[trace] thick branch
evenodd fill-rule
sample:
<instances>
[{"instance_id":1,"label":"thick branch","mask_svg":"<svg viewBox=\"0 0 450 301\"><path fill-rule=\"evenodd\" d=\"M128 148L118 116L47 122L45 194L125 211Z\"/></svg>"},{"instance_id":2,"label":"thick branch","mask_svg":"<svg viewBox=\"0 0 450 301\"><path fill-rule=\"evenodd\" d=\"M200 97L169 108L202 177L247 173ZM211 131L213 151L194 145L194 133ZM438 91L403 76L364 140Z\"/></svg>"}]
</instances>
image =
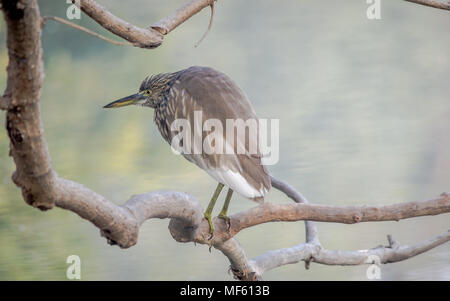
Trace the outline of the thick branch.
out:
<instances>
[{"instance_id":1,"label":"thick branch","mask_svg":"<svg viewBox=\"0 0 450 301\"><path fill-rule=\"evenodd\" d=\"M41 95L41 88L44 76L40 35L40 18L39 11L36 1L9 1L3 0L2 4L7 28L7 42L9 61L7 69L8 76L6 90L4 94L8 99L6 119L6 127L10 140L11 153L17 168L13 176L13 180L22 190L22 194L27 203L43 210L52 208L55 196L54 185L56 175L52 168L46 142L42 134L43 130L40 115L39 103Z\"/></svg>"},{"instance_id":2,"label":"thick branch","mask_svg":"<svg viewBox=\"0 0 450 301\"><path fill-rule=\"evenodd\" d=\"M215 248L219 249L229 260L231 264L230 269L236 279L253 281L256 280L262 280L262 274L259 274L254 265L250 262L245 253L243 249L235 238L232 238L222 243L215 245Z\"/></svg>"},{"instance_id":3,"label":"thick branch","mask_svg":"<svg viewBox=\"0 0 450 301\"><path fill-rule=\"evenodd\" d=\"M264 272L282 265L296 263L300 261L313 262L330 265L356 265L368 263L371 255L377 255L381 263L386 263L404 260L422 253L442 244L450 240L450 231L436 237L413 246L402 246L390 240L390 247L378 247L369 250L345 251L326 250L316 243L305 243L289 248L266 252L252 260L248 259L243 249L235 239L222 240L218 239L228 237L226 227L223 223L216 224L215 237L209 241L209 230L201 226L207 222L203 219L202 210L195 199L186 194L168 191L146 193L134 196L122 206L118 206L106 200L101 196L79 184L65 180L60 180L61 189L60 200L56 201L57 206L75 212L101 229L102 235L106 237L111 244L117 244L124 248L132 246L137 242L139 227L145 220L153 218L171 218L169 228L172 235L179 242L195 242L212 245L226 255L230 261L232 271L236 278L243 280L260 280Z\"/></svg>"},{"instance_id":4,"label":"thick branch","mask_svg":"<svg viewBox=\"0 0 450 301\"><path fill-rule=\"evenodd\" d=\"M62 179L58 179L57 184L58 197L56 202L56 206L76 213L81 217L91 222L101 230L103 236L105 236L111 244L117 244L123 248L131 247L137 243L139 227L147 220L153 218L170 218L182 223L191 233L183 233L185 236L181 239L188 240L192 232L203 219L202 211L196 200L192 197L184 193L164 191L151 192L132 196L123 206L119 206L107 200L102 196L78 183Z\"/></svg>"},{"instance_id":5,"label":"thick branch","mask_svg":"<svg viewBox=\"0 0 450 301\"><path fill-rule=\"evenodd\" d=\"M361 222L388 221L397 221L408 218L446 213L450 212L450 194L443 193L439 198L425 201L407 202L397 204L381 206L335 206L297 203L298 204L281 204L265 203L261 205L231 216L231 226L229 231L221 231L215 235L214 239L224 241L235 235L243 229L267 222L282 221L297 221L304 220L326 222L332 222L350 224ZM199 227L199 233L207 232L208 224L204 221ZM225 225L221 220L215 222L218 228L222 229Z\"/></svg>"},{"instance_id":6,"label":"thick branch","mask_svg":"<svg viewBox=\"0 0 450 301\"><path fill-rule=\"evenodd\" d=\"M131 214L132 224L139 226L147 219L156 218L167 218L176 219L171 224L170 229L172 234L177 241L193 241L205 244L220 244L231 238L241 230L264 222L279 221L315 220L327 222L354 223L353 217L355 213L365 217L359 222L397 220L419 216L440 214L450 211L450 198L449 194L443 194L437 199L419 202L411 202L385 206L352 206L344 207L303 204L277 204L266 203L231 216L231 226L229 230L223 219L214 219L216 229L213 237L210 241L209 227L208 223L203 217L201 208L192 196L177 192L151 192L134 196L121 207L113 204L94 192L77 183L61 179L58 179L55 190L57 194L56 206L76 212L84 218L89 220L102 230L117 233L117 237L111 234L109 238L117 242L123 247L128 247L132 245L121 237L137 237L137 233L123 233L130 230L137 231L136 226L130 227L124 227L115 221L123 218L124 212Z\"/></svg>"},{"instance_id":7,"label":"thick branch","mask_svg":"<svg viewBox=\"0 0 450 301\"><path fill-rule=\"evenodd\" d=\"M117 17L111 13L104 7L92 0L80 0L80 6L81 10L103 27L114 34L121 37L138 47L145 48L154 48L159 46L163 40L163 36L156 30L140 28Z\"/></svg>"}]
</instances>

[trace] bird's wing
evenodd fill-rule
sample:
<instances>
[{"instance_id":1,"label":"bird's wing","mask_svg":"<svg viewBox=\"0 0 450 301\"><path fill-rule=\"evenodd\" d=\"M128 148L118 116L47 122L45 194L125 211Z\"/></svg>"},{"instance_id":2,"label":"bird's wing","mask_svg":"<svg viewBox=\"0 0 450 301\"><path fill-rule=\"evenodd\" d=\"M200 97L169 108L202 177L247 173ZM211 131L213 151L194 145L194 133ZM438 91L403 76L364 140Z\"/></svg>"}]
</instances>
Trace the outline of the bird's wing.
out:
<instances>
[{"instance_id":1,"label":"bird's wing","mask_svg":"<svg viewBox=\"0 0 450 301\"><path fill-rule=\"evenodd\" d=\"M203 131L203 125L206 120L215 119L219 120L223 127L219 135L214 137L222 139L223 144L231 153L218 154L214 153L208 154L204 150L199 153L195 154L195 141L191 139L191 154L183 154L187 159L200 167L218 181L228 186L246 197L258 200L271 188L270 177L266 169L261 162L261 155L258 140L258 132L259 128L257 116L246 95L228 76L211 68L205 67L191 67L182 72L172 87L168 104L172 122L176 119L185 119L189 121L192 136L198 135L201 139L201 143L207 139L211 139L210 131ZM244 135L239 135L235 129L233 137L227 133L227 120L254 120L257 130L250 135L250 130L244 131ZM198 118L198 112L201 112L201 119ZM215 140L213 145L218 145Z\"/></svg>"}]
</instances>

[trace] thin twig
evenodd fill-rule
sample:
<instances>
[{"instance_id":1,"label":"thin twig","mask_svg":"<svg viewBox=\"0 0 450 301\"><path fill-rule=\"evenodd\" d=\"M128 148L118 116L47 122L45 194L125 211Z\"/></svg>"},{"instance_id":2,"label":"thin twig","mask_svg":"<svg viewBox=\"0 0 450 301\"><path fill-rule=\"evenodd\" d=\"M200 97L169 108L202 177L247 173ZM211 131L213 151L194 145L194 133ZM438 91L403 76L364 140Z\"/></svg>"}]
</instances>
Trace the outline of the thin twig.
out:
<instances>
[{"instance_id":1,"label":"thin twig","mask_svg":"<svg viewBox=\"0 0 450 301\"><path fill-rule=\"evenodd\" d=\"M75 2L75 4L79 4L81 10L101 26L112 33L130 42L134 46L148 49L158 47L163 42L163 36L158 31L146 28L141 28L123 20L114 15L101 5L92 0L80 0Z\"/></svg>"},{"instance_id":2,"label":"thin twig","mask_svg":"<svg viewBox=\"0 0 450 301\"><path fill-rule=\"evenodd\" d=\"M122 42L113 40L103 36L95 32L84 27L59 17L53 16L44 16L42 19L42 26L44 26L47 21L48 20L52 20L69 26L76 29L80 30L105 41L112 44L122 46L133 46L133 44L128 42Z\"/></svg>"},{"instance_id":3,"label":"thin twig","mask_svg":"<svg viewBox=\"0 0 450 301\"><path fill-rule=\"evenodd\" d=\"M209 24L207 29L200 39L195 45L197 48L204 39L210 31L213 23L214 13L214 1L216 0L212 0L210 5L211 11L210 19Z\"/></svg>"},{"instance_id":4,"label":"thin twig","mask_svg":"<svg viewBox=\"0 0 450 301\"><path fill-rule=\"evenodd\" d=\"M158 31L163 35L166 35L188 19L195 14L201 11L205 7L213 5L215 0L192 0L178 9L174 11L171 15L160 20L152 25L151 28Z\"/></svg>"}]
</instances>

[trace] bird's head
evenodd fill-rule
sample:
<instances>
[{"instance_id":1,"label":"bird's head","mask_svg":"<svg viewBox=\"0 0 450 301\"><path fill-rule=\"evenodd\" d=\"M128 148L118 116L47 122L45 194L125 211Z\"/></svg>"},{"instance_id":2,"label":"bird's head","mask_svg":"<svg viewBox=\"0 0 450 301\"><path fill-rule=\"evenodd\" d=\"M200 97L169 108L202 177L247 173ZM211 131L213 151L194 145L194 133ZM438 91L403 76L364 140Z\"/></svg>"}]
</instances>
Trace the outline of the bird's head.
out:
<instances>
[{"instance_id":1,"label":"bird's head","mask_svg":"<svg viewBox=\"0 0 450 301\"><path fill-rule=\"evenodd\" d=\"M167 73L163 74L160 74L148 77L142 82L138 93L133 94L122 98L112 102L104 106L104 108L116 108L131 105L138 105L150 107L155 108L160 104L163 99L164 93L166 93L168 89L170 89L172 80L175 74L173 73Z\"/></svg>"}]
</instances>

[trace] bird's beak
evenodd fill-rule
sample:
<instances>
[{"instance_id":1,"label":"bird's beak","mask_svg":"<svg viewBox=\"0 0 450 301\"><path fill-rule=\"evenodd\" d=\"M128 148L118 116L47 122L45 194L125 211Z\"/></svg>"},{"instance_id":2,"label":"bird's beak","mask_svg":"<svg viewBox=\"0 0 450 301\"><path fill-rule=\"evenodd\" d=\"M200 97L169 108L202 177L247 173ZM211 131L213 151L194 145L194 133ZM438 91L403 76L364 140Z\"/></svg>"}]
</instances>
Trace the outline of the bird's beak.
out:
<instances>
[{"instance_id":1,"label":"bird's beak","mask_svg":"<svg viewBox=\"0 0 450 301\"><path fill-rule=\"evenodd\" d=\"M110 103L104 106L104 108L116 108L130 105L138 103L141 99L142 100L146 98L140 91L139 93L133 94L117 100Z\"/></svg>"}]
</instances>

